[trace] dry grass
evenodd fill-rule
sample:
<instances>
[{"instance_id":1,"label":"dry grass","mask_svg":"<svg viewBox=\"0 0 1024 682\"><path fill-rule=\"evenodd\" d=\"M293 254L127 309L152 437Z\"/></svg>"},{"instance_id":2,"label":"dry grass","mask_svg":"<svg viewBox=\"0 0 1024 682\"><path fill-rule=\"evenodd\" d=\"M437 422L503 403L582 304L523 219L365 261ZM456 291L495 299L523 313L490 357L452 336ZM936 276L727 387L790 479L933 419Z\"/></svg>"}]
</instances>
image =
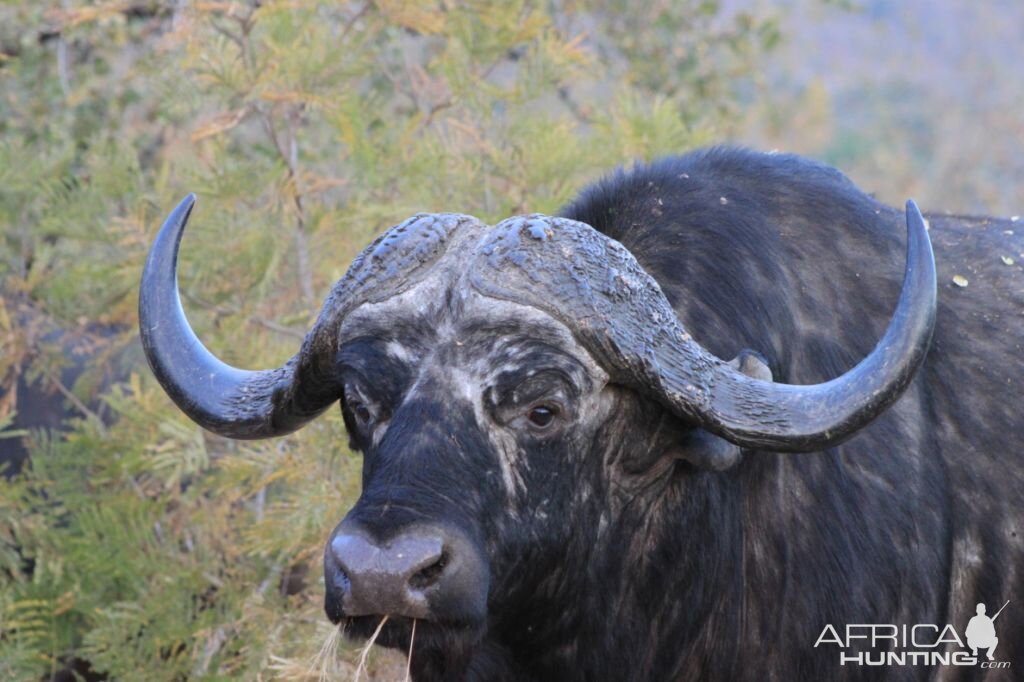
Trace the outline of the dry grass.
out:
<instances>
[{"instance_id":1,"label":"dry grass","mask_svg":"<svg viewBox=\"0 0 1024 682\"><path fill-rule=\"evenodd\" d=\"M415 641L416 625L417 621L413 618L409 649L407 660L405 682L411 682L411 667L414 643Z\"/></svg>"},{"instance_id":2,"label":"dry grass","mask_svg":"<svg viewBox=\"0 0 1024 682\"><path fill-rule=\"evenodd\" d=\"M335 672L338 647L343 637L343 627L340 623L337 627L333 628L309 666L308 677L316 676L318 682L328 682Z\"/></svg>"},{"instance_id":3,"label":"dry grass","mask_svg":"<svg viewBox=\"0 0 1024 682\"><path fill-rule=\"evenodd\" d=\"M385 615L370 638L360 652L358 663L353 682L359 682L360 676L366 672L366 665L369 653L381 631L389 617Z\"/></svg>"},{"instance_id":4,"label":"dry grass","mask_svg":"<svg viewBox=\"0 0 1024 682\"><path fill-rule=\"evenodd\" d=\"M344 640L345 626L317 629L325 634L324 640L315 655L303 658L288 658L270 654L268 661L272 679L291 682L411 682L411 664L408 658L415 640L415 621L408 653L373 646L384 626L383 619L370 639L362 647L356 648Z\"/></svg>"}]
</instances>

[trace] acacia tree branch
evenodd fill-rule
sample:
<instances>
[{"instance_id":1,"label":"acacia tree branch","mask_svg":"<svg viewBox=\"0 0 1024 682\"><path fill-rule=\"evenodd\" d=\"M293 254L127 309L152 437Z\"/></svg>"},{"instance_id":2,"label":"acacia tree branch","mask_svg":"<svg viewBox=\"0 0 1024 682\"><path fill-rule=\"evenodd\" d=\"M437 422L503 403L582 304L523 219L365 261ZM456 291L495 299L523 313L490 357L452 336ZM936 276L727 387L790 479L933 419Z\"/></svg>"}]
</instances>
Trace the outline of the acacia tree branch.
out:
<instances>
[{"instance_id":1,"label":"acacia tree branch","mask_svg":"<svg viewBox=\"0 0 1024 682\"><path fill-rule=\"evenodd\" d=\"M246 46L242 37L229 29L223 26L215 19L211 17L210 25L216 32L226 38L238 47L244 60L247 52Z\"/></svg>"},{"instance_id":2,"label":"acacia tree branch","mask_svg":"<svg viewBox=\"0 0 1024 682\"><path fill-rule=\"evenodd\" d=\"M47 371L44 375L70 403L89 420L94 422L101 435L106 435L106 427L99 415L91 409L68 388L53 372Z\"/></svg>"},{"instance_id":3,"label":"acacia tree branch","mask_svg":"<svg viewBox=\"0 0 1024 682\"><path fill-rule=\"evenodd\" d=\"M370 8L372 4L368 2L363 5L346 23L340 34L338 42L343 45L345 44L344 40L357 22Z\"/></svg>"},{"instance_id":4,"label":"acacia tree branch","mask_svg":"<svg viewBox=\"0 0 1024 682\"><path fill-rule=\"evenodd\" d=\"M301 299L304 305L311 306L315 304L312 270L306 228L306 221L303 203L303 190L300 179L297 123L301 110L297 107L286 110L287 138L282 140L271 111L258 104L254 108L276 152L285 165L293 198L296 221L293 237L296 253L296 266ZM250 0L248 14L230 12L226 15L238 23L238 33L212 22L214 29L239 47L242 60L249 72L254 75L255 63L252 57L251 33L255 23L255 12L262 4L257 0ZM347 30L368 7L364 7L351 21ZM261 319L258 323L266 325Z\"/></svg>"},{"instance_id":5,"label":"acacia tree branch","mask_svg":"<svg viewBox=\"0 0 1024 682\"><path fill-rule=\"evenodd\" d=\"M303 201L303 191L300 183L299 164L299 154L296 123L299 113L297 108L288 112L286 119L288 126L286 139L282 140L271 114L262 107L257 107L261 121L278 155L285 165L291 188L296 217L296 225L293 236L297 255L297 267L301 296L305 305L309 306L315 303Z\"/></svg>"},{"instance_id":6,"label":"acacia tree branch","mask_svg":"<svg viewBox=\"0 0 1024 682\"><path fill-rule=\"evenodd\" d=\"M293 199L296 211L297 223L294 237L296 246L298 274L302 296L306 305L312 305L314 301L314 295L312 271L309 252L303 203L303 189L301 185L299 170L299 154L297 128L301 110L296 106L287 115L289 147L287 161L293 192Z\"/></svg>"}]
</instances>

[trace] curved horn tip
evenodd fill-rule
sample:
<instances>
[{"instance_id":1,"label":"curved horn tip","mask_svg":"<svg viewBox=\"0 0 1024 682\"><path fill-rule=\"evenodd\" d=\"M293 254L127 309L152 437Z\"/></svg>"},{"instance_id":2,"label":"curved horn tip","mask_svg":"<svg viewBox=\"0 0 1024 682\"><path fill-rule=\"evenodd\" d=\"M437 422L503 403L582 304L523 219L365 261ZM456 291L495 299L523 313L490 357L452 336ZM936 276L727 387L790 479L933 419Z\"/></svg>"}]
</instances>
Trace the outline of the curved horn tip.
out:
<instances>
[{"instance_id":1,"label":"curved horn tip","mask_svg":"<svg viewBox=\"0 0 1024 682\"><path fill-rule=\"evenodd\" d=\"M723 363L712 405L703 427L742 447L788 452L819 451L839 444L867 425L896 401L909 385L926 357L935 326L937 298L935 261L926 222L914 201L906 203L907 240L906 263L899 301L884 334L870 354L845 374L824 383L813 385L789 385L750 380L750 376L738 375L734 366Z\"/></svg>"},{"instance_id":2,"label":"curved horn tip","mask_svg":"<svg viewBox=\"0 0 1024 682\"><path fill-rule=\"evenodd\" d=\"M165 222L164 227L173 225L175 230L180 230L184 228L196 203L197 198L194 192L189 192L176 206L169 215Z\"/></svg>"},{"instance_id":3,"label":"curved horn tip","mask_svg":"<svg viewBox=\"0 0 1024 682\"><path fill-rule=\"evenodd\" d=\"M926 307L934 308L936 304L935 299L936 276L935 269L934 255L929 234L929 225L913 198L906 201L907 245L907 271L905 275L904 290L914 274L910 263L917 262L920 272L915 274L919 285L910 290L919 292L917 297L920 303Z\"/></svg>"},{"instance_id":4,"label":"curved horn tip","mask_svg":"<svg viewBox=\"0 0 1024 682\"><path fill-rule=\"evenodd\" d=\"M912 226L920 229L927 230L929 226L917 204L913 199L907 199L905 207L906 219L909 230Z\"/></svg>"},{"instance_id":5,"label":"curved horn tip","mask_svg":"<svg viewBox=\"0 0 1024 682\"><path fill-rule=\"evenodd\" d=\"M158 231L148 257L146 266L143 272L143 280L150 276L150 262L158 257L163 258L171 257L171 274L174 288L177 286L175 272L178 250L181 238L197 199L196 195L190 191L167 216ZM167 239L172 240L168 248L162 246ZM161 270L158 265L155 270ZM168 272L162 272L165 276Z\"/></svg>"},{"instance_id":6,"label":"curved horn tip","mask_svg":"<svg viewBox=\"0 0 1024 682\"><path fill-rule=\"evenodd\" d=\"M282 435L293 431L338 399L340 389L328 378L295 374L303 359L300 354L280 368L255 371L241 370L224 363L205 348L190 326L181 305L177 281L177 258L179 244L197 196L189 192L168 215L153 242L142 273L139 300L139 326L143 349L155 376L169 396L189 417L208 430L232 438L251 439Z\"/></svg>"}]
</instances>

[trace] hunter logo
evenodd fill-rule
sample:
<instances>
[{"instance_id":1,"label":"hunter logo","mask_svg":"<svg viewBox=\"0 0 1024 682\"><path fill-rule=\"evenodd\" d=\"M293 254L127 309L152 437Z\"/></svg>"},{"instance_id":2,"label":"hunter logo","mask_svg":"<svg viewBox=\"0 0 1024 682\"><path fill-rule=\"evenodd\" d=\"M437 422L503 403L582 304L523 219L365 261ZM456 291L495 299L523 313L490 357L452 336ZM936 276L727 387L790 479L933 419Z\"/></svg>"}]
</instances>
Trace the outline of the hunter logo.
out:
<instances>
[{"instance_id":1,"label":"hunter logo","mask_svg":"<svg viewBox=\"0 0 1024 682\"><path fill-rule=\"evenodd\" d=\"M823 629L813 647L832 644L839 647L839 665L891 666L978 666L982 668L1010 668L1011 661L996 661L994 655L999 639L996 634L995 622L1009 600L991 618L986 615L987 608L984 603L977 604L976 614L968 623L962 637L953 625L917 624L913 625L877 624L849 624L841 631L829 624ZM985 655L986 660L979 656L979 651Z\"/></svg>"},{"instance_id":2,"label":"hunter logo","mask_svg":"<svg viewBox=\"0 0 1024 682\"><path fill-rule=\"evenodd\" d=\"M991 618L986 617L986 605L982 603L977 604L977 615L970 620L965 632L968 645L972 650L973 654L977 657L978 649L987 649L987 658L991 661L995 659L993 655L999 639L995 635L994 622L1008 602Z\"/></svg>"}]
</instances>

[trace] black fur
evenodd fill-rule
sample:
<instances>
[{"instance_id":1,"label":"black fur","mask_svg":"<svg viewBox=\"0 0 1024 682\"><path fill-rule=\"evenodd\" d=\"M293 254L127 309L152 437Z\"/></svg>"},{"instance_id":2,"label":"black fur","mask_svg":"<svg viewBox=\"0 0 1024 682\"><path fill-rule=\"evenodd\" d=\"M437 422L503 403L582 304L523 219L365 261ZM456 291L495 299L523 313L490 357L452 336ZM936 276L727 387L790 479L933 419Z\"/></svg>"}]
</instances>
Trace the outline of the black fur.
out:
<instances>
[{"instance_id":1,"label":"black fur","mask_svg":"<svg viewBox=\"0 0 1024 682\"><path fill-rule=\"evenodd\" d=\"M520 454L522 489L510 496L501 485L500 458L488 433L508 417L479 419L472 405L455 396L444 372L426 373L417 362L397 365L353 344L342 349L344 380L360 382L359 362L370 362L391 425L377 446L364 435L352 439L366 453L364 494L351 514L382 537L419 518L456 525L479 544L491 568L485 621L421 624L412 661L417 680L917 680L945 674L956 680L982 676L980 668L840 666L837 648L814 645L825 625L951 623L961 635L978 601L994 609L1011 599L996 627L1001 639L996 657L1015 666L984 679L1010 679L1024 663L1024 469L1019 449L1021 383L1024 379L1024 270L999 256L1024 260L1024 242L1010 221L930 216L940 280L938 321L932 352L903 399L858 435L828 452L799 455L749 451L727 471L706 471L666 455L690 429L650 401L618 385L603 388L602 402L612 408L600 418L582 407L592 383L578 363L543 343L480 392L517 415L516 388L529 369L559 368L523 391L522 404L558 387L566 411L553 439L508 421ZM746 347L762 353L779 383L816 383L838 376L869 352L887 324L902 282L905 229L902 214L862 193L838 171L794 156L712 149L617 172L588 189L562 213L621 241L660 284L687 330L718 357L731 358ZM432 331L441 321L418 325L407 345L440 368L461 368L482 357L498 358L512 330L462 319L449 310L444 317L467 339L483 331L498 341L440 349ZM384 645L408 648L409 623L397 618L382 635ZM355 623L353 634L368 636L373 620ZM967 288L951 284L955 273L970 279ZM411 381L418 381L413 398L403 396Z\"/></svg>"}]
</instances>

